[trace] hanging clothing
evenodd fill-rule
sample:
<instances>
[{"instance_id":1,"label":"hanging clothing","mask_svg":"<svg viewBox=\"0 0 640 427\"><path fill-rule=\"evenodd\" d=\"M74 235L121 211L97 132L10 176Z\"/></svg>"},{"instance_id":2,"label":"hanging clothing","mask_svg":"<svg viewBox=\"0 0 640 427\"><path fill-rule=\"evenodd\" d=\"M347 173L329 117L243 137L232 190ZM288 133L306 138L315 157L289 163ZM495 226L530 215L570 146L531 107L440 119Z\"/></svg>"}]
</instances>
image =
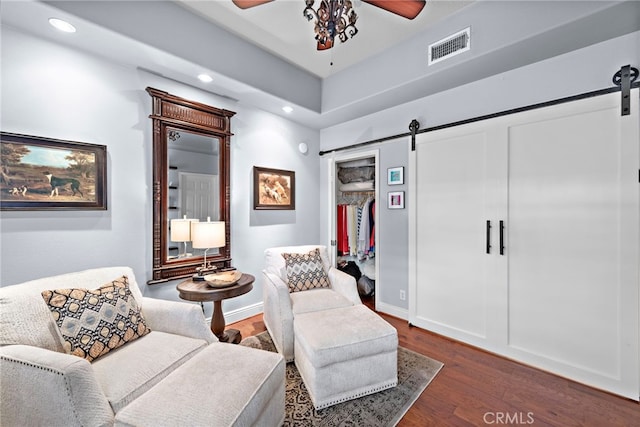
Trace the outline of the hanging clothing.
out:
<instances>
[{"instance_id":1,"label":"hanging clothing","mask_svg":"<svg viewBox=\"0 0 640 427\"><path fill-rule=\"evenodd\" d=\"M372 200L372 201L369 207L370 230L370 237L369 252L374 253L375 251L375 200Z\"/></svg>"},{"instance_id":2,"label":"hanging clothing","mask_svg":"<svg viewBox=\"0 0 640 427\"><path fill-rule=\"evenodd\" d=\"M361 259L372 256L375 249L375 235L373 226L374 222L373 218L374 212L375 200L369 197L362 206L354 204L338 204L336 219L337 247L338 255L343 256L356 256Z\"/></svg>"},{"instance_id":3,"label":"hanging clothing","mask_svg":"<svg viewBox=\"0 0 640 427\"><path fill-rule=\"evenodd\" d=\"M357 211L358 207L355 205L349 205L348 210L348 217L349 225L348 223L349 246L349 255L353 256L357 255L357 235L358 231L357 224Z\"/></svg>"},{"instance_id":4,"label":"hanging clothing","mask_svg":"<svg viewBox=\"0 0 640 427\"><path fill-rule=\"evenodd\" d=\"M370 236L371 230L370 230L369 207L372 199L367 199L364 204L360 210L360 215L361 219L358 230L358 247L357 254L360 259L364 258L368 255L370 246Z\"/></svg>"},{"instance_id":5,"label":"hanging clothing","mask_svg":"<svg viewBox=\"0 0 640 427\"><path fill-rule=\"evenodd\" d=\"M337 206L337 250L339 255L348 255L349 253L348 233L347 226L347 205L341 204Z\"/></svg>"}]
</instances>

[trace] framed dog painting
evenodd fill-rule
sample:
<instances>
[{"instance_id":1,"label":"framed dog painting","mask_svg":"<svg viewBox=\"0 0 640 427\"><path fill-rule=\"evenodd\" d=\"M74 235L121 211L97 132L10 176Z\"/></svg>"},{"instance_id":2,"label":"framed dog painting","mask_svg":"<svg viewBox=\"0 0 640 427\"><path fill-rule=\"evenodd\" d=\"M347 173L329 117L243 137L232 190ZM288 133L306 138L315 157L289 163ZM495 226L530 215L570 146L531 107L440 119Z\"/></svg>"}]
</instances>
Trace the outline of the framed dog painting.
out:
<instances>
[{"instance_id":1,"label":"framed dog painting","mask_svg":"<svg viewBox=\"0 0 640 427\"><path fill-rule=\"evenodd\" d=\"M295 210L295 172L283 170L265 168L253 166L253 175L254 209L259 210Z\"/></svg>"},{"instance_id":2,"label":"framed dog painting","mask_svg":"<svg viewBox=\"0 0 640 427\"><path fill-rule=\"evenodd\" d=\"M103 210L107 209L106 196L106 146L40 137L1 132L0 137L0 210Z\"/></svg>"}]
</instances>

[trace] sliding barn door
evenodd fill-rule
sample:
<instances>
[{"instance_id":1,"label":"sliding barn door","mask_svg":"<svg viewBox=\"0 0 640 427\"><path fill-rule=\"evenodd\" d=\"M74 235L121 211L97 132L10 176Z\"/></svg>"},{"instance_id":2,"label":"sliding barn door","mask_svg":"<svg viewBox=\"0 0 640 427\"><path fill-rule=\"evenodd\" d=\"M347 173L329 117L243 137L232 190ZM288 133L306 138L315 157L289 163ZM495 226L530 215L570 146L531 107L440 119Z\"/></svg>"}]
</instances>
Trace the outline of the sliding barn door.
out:
<instances>
[{"instance_id":1,"label":"sliding barn door","mask_svg":"<svg viewBox=\"0 0 640 427\"><path fill-rule=\"evenodd\" d=\"M495 285L493 259L486 255L497 248L487 246L486 230L493 225L488 220L496 215L495 207L496 190L489 175L495 170L494 158L495 150L494 135L482 126L475 126L462 132L444 132L436 137L420 138L416 151L418 166L417 171L421 194L416 201L418 221L416 229L416 243L420 261L417 265L418 285L410 301L417 301L415 316L439 327L446 327L456 337L468 336L480 342L492 335L492 324L489 311L493 303L487 299L492 293L489 289Z\"/></svg>"},{"instance_id":2,"label":"sliding barn door","mask_svg":"<svg viewBox=\"0 0 640 427\"><path fill-rule=\"evenodd\" d=\"M419 135L414 156L415 211L410 225L416 237L413 246L414 270L410 290L410 322L420 326L559 374L637 400L640 392L639 363L639 186L639 141L638 90L633 90L632 116L620 116L620 94L605 95Z\"/></svg>"}]
</instances>

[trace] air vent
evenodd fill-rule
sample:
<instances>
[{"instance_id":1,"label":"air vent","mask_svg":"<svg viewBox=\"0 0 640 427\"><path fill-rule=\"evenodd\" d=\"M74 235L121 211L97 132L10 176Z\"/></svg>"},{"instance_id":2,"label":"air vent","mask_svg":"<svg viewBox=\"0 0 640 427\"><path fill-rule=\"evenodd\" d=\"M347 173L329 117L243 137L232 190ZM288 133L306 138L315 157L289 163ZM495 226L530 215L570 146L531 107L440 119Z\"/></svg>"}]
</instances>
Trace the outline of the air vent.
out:
<instances>
[{"instance_id":1,"label":"air vent","mask_svg":"<svg viewBox=\"0 0 640 427\"><path fill-rule=\"evenodd\" d=\"M430 45L428 53L428 65L431 65L449 58L470 49L470 27L469 27L457 33L456 33Z\"/></svg>"}]
</instances>

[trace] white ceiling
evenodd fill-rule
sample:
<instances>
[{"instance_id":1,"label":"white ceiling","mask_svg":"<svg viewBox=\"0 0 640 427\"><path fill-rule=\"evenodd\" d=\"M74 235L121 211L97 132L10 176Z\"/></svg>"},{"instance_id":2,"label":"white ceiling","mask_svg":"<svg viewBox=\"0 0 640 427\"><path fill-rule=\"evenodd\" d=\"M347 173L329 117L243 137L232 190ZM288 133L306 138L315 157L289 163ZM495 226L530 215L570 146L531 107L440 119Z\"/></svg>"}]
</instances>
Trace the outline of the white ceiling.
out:
<instances>
[{"instance_id":1,"label":"white ceiling","mask_svg":"<svg viewBox=\"0 0 640 427\"><path fill-rule=\"evenodd\" d=\"M222 96L230 102L253 107L284 117L314 129L323 129L532 63L640 29L638 1L483 1L429 0L418 18L411 22L358 0L354 0L359 16L357 37L324 52L316 51L313 27L302 15L304 0L280 0L248 10L237 9L229 0L186 1L144 0L119 1L97 0L67 1L2 0L0 26L13 28L129 66ZM428 45L468 26L472 26L472 50L431 67L427 66L426 53ZM61 34L46 23L51 16L71 21L79 29L75 35ZM195 77L204 71L214 77L211 83L202 83ZM274 16L285 15L290 13L291 26L275 20ZM202 11L194 12L194 8L205 10L216 18L203 18ZM285 103L294 107L293 113L282 112ZM267 45L268 53L253 44Z\"/></svg>"},{"instance_id":2,"label":"white ceiling","mask_svg":"<svg viewBox=\"0 0 640 427\"><path fill-rule=\"evenodd\" d=\"M402 42L471 3L472 1L453 0L444 1L428 0L423 10L415 19L409 20L358 0L353 0L353 6L358 16L356 24L358 31L354 38L348 40L344 43L337 42L333 48L325 51L317 51L314 36L314 23L308 21L303 15L305 4L304 0L277 0L255 7L243 10L234 5L230 0L205 1L201 0L178 0L179 4L246 40L282 58L319 77L323 78L346 68ZM316 0L315 7L320 3Z\"/></svg>"}]
</instances>

